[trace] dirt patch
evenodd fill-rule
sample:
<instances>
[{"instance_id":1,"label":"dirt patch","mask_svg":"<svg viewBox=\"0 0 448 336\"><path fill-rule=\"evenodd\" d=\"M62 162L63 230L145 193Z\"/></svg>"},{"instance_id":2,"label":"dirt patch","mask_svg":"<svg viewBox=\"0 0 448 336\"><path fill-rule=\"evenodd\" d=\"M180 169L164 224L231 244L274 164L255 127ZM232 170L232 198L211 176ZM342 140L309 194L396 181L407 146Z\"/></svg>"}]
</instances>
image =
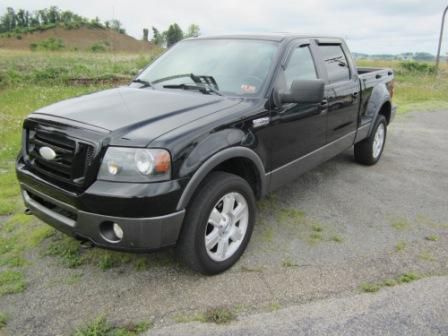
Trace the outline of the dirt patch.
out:
<instances>
[{"instance_id":1,"label":"dirt patch","mask_svg":"<svg viewBox=\"0 0 448 336\"><path fill-rule=\"evenodd\" d=\"M8 37L4 35L0 38L0 48L11 49L24 49L29 50L31 44L51 38L60 39L63 41L66 50L88 50L96 43L106 42L110 51L134 53L147 51L152 48L151 43L138 40L130 36L106 29L92 28L83 27L76 29L66 29L62 27L55 28L39 32L21 34L19 40L16 36Z\"/></svg>"}]
</instances>

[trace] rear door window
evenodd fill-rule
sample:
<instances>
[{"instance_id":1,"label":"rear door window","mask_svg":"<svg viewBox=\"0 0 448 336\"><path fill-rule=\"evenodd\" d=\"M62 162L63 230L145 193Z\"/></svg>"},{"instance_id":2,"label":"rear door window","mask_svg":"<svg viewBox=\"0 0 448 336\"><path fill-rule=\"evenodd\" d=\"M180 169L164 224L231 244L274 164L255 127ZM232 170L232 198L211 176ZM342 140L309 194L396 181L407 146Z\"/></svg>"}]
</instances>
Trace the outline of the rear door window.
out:
<instances>
[{"instance_id":1,"label":"rear door window","mask_svg":"<svg viewBox=\"0 0 448 336\"><path fill-rule=\"evenodd\" d=\"M344 81L348 81L350 78L350 74L349 65L346 57L342 49L341 45L319 45L319 49L328 74L329 84Z\"/></svg>"}]
</instances>

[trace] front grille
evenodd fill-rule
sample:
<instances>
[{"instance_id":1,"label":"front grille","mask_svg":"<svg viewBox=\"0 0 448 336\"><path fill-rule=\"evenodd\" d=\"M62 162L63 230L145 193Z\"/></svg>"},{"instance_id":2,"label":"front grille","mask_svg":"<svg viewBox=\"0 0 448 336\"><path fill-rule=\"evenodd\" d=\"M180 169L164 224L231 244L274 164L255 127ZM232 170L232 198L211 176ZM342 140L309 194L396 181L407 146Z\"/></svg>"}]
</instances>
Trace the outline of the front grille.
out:
<instances>
[{"instance_id":1,"label":"front grille","mask_svg":"<svg viewBox=\"0 0 448 336\"><path fill-rule=\"evenodd\" d=\"M94 156L94 146L87 142L76 139L60 133L47 131L36 128L32 129L28 129L26 133L26 152L29 164L38 175L49 178L54 182L59 182L70 185L79 186L83 184L87 169L92 163ZM56 153L56 157L52 159L44 158L39 151L43 147L48 147Z\"/></svg>"}]
</instances>

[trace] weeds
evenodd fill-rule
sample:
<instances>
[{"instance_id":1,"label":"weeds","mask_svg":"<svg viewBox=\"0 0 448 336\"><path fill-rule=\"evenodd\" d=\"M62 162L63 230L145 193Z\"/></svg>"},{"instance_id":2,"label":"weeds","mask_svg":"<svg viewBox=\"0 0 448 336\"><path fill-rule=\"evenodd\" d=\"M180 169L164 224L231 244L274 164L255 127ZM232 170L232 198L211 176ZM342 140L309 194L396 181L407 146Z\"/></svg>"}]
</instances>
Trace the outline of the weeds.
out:
<instances>
[{"instance_id":1,"label":"weeds","mask_svg":"<svg viewBox=\"0 0 448 336\"><path fill-rule=\"evenodd\" d=\"M286 259L282 262L282 266L286 268L294 267L298 267L298 264L293 261L290 259Z\"/></svg>"},{"instance_id":2,"label":"weeds","mask_svg":"<svg viewBox=\"0 0 448 336\"><path fill-rule=\"evenodd\" d=\"M58 257L62 262L64 266L71 268L75 268L81 265L83 261L81 254L79 241L74 240L73 238L58 234L54 238L49 245L46 252L43 254L50 256Z\"/></svg>"},{"instance_id":3,"label":"weeds","mask_svg":"<svg viewBox=\"0 0 448 336\"><path fill-rule=\"evenodd\" d=\"M362 292L371 293L379 291L381 288L386 287L390 287L395 286L400 284L409 283L413 281L415 281L421 278L422 277L412 272L408 272L403 274L396 278L392 279L387 279L381 282L377 283L364 283L360 285L360 289Z\"/></svg>"},{"instance_id":4,"label":"weeds","mask_svg":"<svg viewBox=\"0 0 448 336\"><path fill-rule=\"evenodd\" d=\"M406 247L407 246L406 242L402 241L399 241L395 246L395 251L398 252L403 251Z\"/></svg>"},{"instance_id":5,"label":"weeds","mask_svg":"<svg viewBox=\"0 0 448 336\"><path fill-rule=\"evenodd\" d=\"M0 330L5 327L6 327L8 320L8 318L6 314L0 312Z\"/></svg>"},{"instance_id":6,"label":"weeds","mask_svg":"<svg viewBox=\"0 0 448 336\"><path fill-rule=\"evenodd\" d=\"M406 219L402 218L397 218L399 219L394 219L391 224L391 225L395 230L399 231L403 231L409 228L410 224L409 223Z\"/></svg>"},{"instance_id":7,"label":"weeds","mask_svg":"<svg viewBox=\"0 0 448 336\"><path fill-rule=\"evenodd\" d=\"M236 316L233 311L227 308L223 307L220 307L216 308L211 308L207 309L203 316L202 322L220 324L226 324L236 319Z\"/></svg>"},{"instance_id":8,"label":"weeds","mask_svg":"<svg viewBox=\"0 0 448 336\"><path fill-rule=\"evenodd\" d=\"M5 270L0 272L0 296L8 294L14 294L23 292L25 290L26 286L23 273L18 271L9 270Z\"/></svg>"},{"instance_id":9,"label":"weeds","mask_svg":"<svg viewBox=\"0 0 448 336\"><path fill-rule=\"evenodd\" d=\"M430 236L426 236L425 239L425 240L434 242L438 240L439 240L439 236L435 235L428 235Z\"/></svg>"},{"instance_id":10,"label":"weeds","mask_svg":"<svg viewBox=\"0 0 448 336\"><path fill-rule=\"evenodd\" d=\"M117 326L113 324L109 323L105 317L100 317L88 323L82 328L76 330L73 335L76 336L136 336L141 334L145 332L149 329L153 327L153 323L149 322L142 322L135 324L131 323L123 326Z\"/></svg>"}]
</instances>

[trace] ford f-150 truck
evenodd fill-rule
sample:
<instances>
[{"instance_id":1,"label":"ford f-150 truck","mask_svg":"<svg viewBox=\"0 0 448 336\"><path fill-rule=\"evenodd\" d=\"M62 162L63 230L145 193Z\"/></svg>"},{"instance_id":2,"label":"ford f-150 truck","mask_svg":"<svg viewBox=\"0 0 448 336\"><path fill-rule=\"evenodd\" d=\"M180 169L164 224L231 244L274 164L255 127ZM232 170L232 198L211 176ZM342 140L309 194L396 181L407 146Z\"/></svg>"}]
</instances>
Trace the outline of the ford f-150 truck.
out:
<instances>
[{"instance_id":1,"label":"ford f-150 truck","mask_svg":"<svg viewBox=\"0 0 448 336\"><path fill-rule=\"evenodd\" d=\"M248 245L255 222L256 208L255 201L310 169L353 146L356 162L371 166L380 159L385 144L387 128L396 111L391 101L394 89L392 69L357 68L344 41L340 38L278 34L205 37L184 40L170 49L140 73L129 85L66 100L37 110L27 117L23 125L23 147L18 157L16 170L27 212L77 239L104 248L144 252L174 245L178 256L194 270L207 274L216 274L229 268L238 260Z\"/></svg>"}]
</instances>

